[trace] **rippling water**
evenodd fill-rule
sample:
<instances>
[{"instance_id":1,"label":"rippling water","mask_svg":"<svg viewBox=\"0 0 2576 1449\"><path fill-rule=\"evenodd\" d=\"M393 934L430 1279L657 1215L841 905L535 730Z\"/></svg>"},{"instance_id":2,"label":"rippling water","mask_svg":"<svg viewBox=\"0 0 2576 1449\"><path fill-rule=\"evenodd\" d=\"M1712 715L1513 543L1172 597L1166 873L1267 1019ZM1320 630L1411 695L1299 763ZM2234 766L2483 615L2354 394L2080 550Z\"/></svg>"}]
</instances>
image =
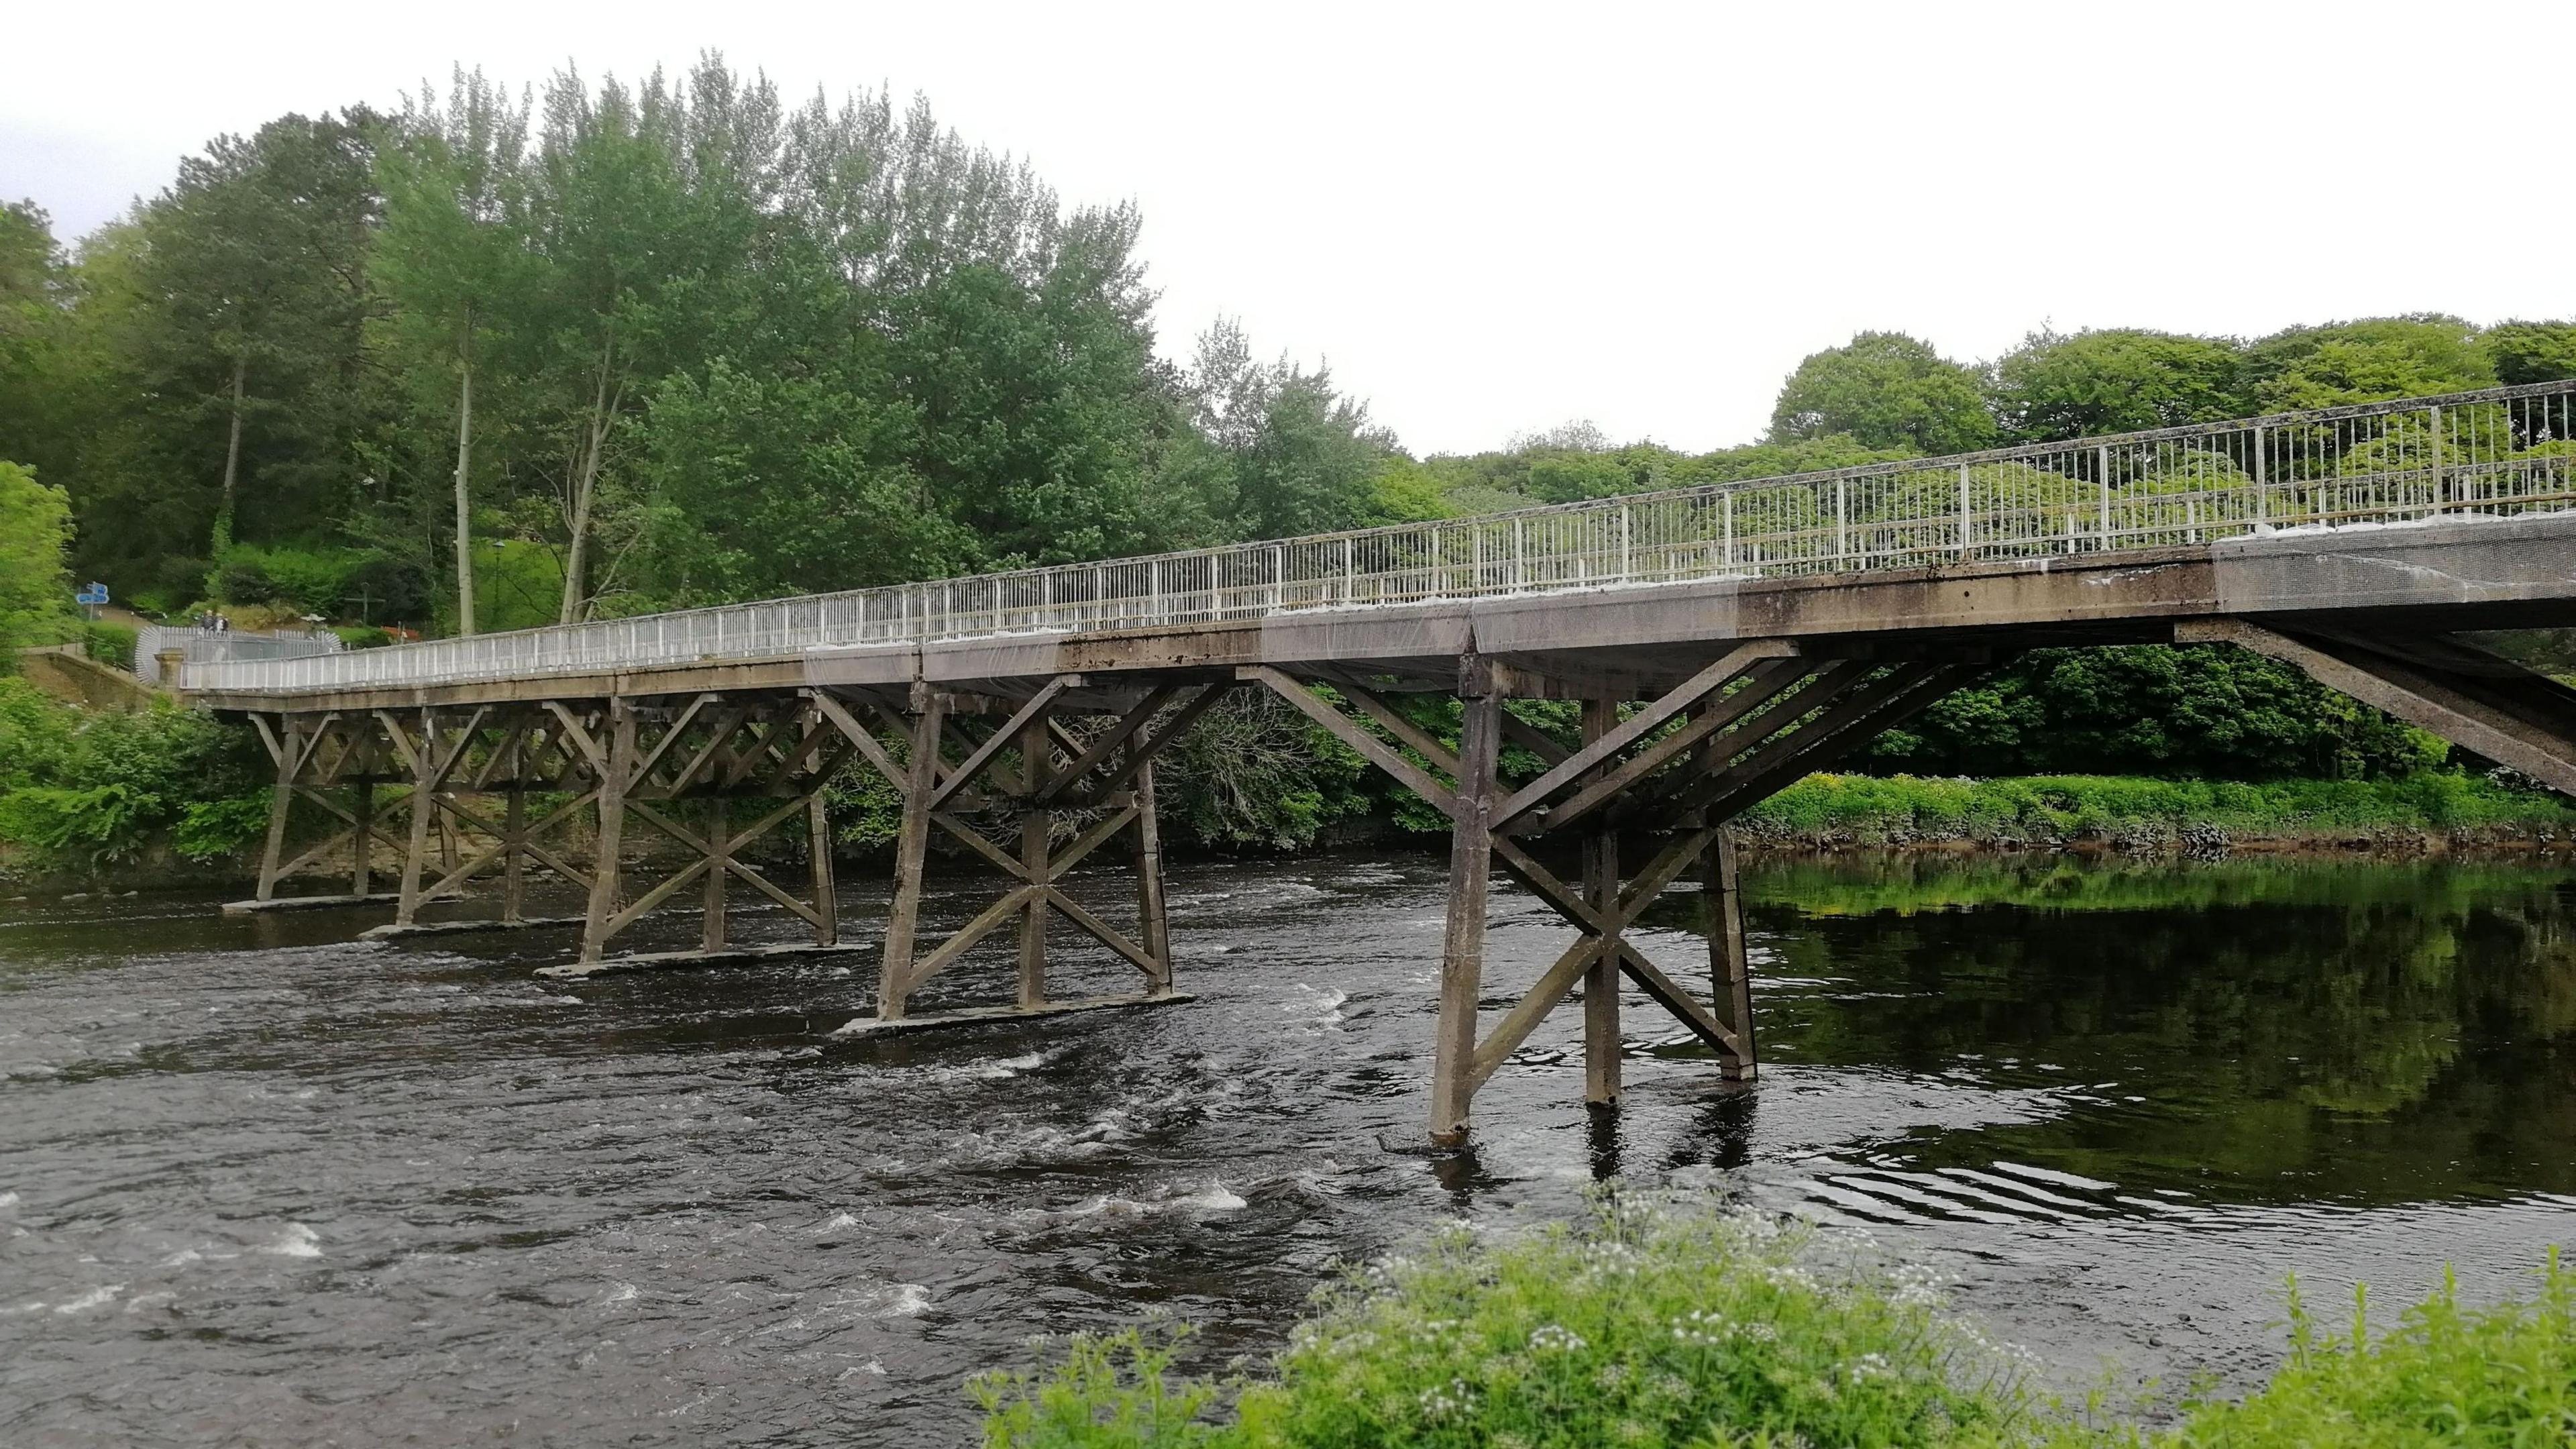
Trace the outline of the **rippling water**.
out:
<instances>
[{"instance_id":1,"label":"rippling water","mask_svg":"<svg viewBox=\"0 0 2576 1449\"><path fill-rule=\"evenodd\" d=\"M849 1045L826 1039L865 1004L869 957L540 984L527 969L565 951L557 932L358 946L345 913L224 920L201 898L0 907L0 1443L956 1444L972 1439L963 1376L1030 1357L1030 1335L1121 1324L1161 1308L1203 1324L1205 1360L1274 1345L1319 1277L1437 1219L1564 1213L1597 1175L1713 1183L1770 1206L1868 1226L1893 1249L1955 1271L1964 1305L2080 1383L2102 1372L2259 1374L2276 1354L2277 1284L2295 1269L2322 1298L2360 1277L2410 1296L2455 1262L2470 1292L2500 1293L2576 1228L2576 872L2526 863L2079 865L2056 858L1756 860L1747 866L1766 1069L1757 1089L1732 1092L1632 996L1628 1104L1599 1120L1580 1106L1579 1012L1562 1012L1478 1095L1478 1151L1438 1162L1380 1147L1420 1128L1442 903L1442 861L1428 856L1179 865L1170 881L1183 984L1199 1001L1156 1011ZM1491 999L1535 976L1565 938L1538 905L1498 902ZM1657 907L1649 949L1689 961L1699 902L1685 893ZM999 994L1006 968L980 957L940 986L957 1000ZM1119 987L1117 962L1073 954L1065 986ZM986 882L952 880L936 904L953 923L979 905ZM850 883L843 919L875 920L883 890ZM789 938L785 920L746 912L747 934ZM693 920L655 926L685 946Z\"/></svg>"}]
</instances>

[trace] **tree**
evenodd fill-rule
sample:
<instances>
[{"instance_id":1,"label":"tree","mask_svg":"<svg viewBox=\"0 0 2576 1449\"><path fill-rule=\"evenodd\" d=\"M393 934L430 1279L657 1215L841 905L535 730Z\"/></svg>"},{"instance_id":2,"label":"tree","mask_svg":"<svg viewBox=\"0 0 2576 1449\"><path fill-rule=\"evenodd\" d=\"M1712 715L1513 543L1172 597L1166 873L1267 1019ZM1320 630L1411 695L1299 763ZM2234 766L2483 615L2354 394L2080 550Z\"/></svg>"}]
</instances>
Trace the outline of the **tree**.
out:
<instances>
[{"instance_id":1,"label":"tree","mask_svg":"<svg viewBox=\"0 0 2576 1449\"><path fill-rule=\"evenodd\" d=\"M370 255L372 276L388 306L386 329L407 363L436 358L438 364L405 369L416 382L429 385L442 370L454 376L454 458L452 481L458 634L476 632L472 521L472 474L478 364L530 301L522 165L530 111L481 75L457 69L444 104L425 86L394 123L394 138L376 154L376 175L384 197L384 218Z\"/></svg>"},{"instance_id":2,"label":"tree","mask_svg":"<svg viewBox=\"0 0 2576 1449\"><path fill-rule=\"evenodd\" d=\"M1772 441L1783 443L1845 433L1867 448L1910 450L1920 454L1948 454L1982 449L1995 441L1996 429L1973 370L1940 357L1930 344L1903 334L1873 332L1857 334L1848 345L1812 354L1788 378L1774 407Z\"/></svg>"},{"instance_id":3,"label":"tree","mask_svg":"<svg viewBox=\"0 0 2576 1449\"><path fill-rule=\"evenodd\" d=\"M1939 701L1903 729L1883 735L1871 748L1871 764L1921 773L1991 775L2090 773L2253 779L2299 776L2356 777L2404 774L2441 758L2418 734L2379 712L2327 689L2292 668L2228 645L2034 650L1987 681Z\"/></svg>"},{"instance_id":4,"label":"tree","mask_svg":"<svg viewBox=\"0 0 2576 1449\"><path fill-rule=\"evenodd\" d=\"M610 80L595 93L573 72L558 72L546 89L538 151L529 175L533 250L541 266L535 317L544 341L534 375L544 425L552 433L558 510L565 540L559 622L576 622L591 608L593 527L612 453L624 443L623 425L640 402L641 383L659 369L661 341L686 332L661 310L670 289L685 277L688 261L678 150L681 100L656 75L638 92Z\"/></svg>"},{"instance_id":5,"label":"tree","mask_svg":"<svg viewBox=\"0 0 2576 1449\"><path fill-rule=\"evenodd\" d=\"M52 233L49 216L32 201L0 205L0 455L53 468L67 456L70 428L66 416L78 390L67 353L70 311L76 299L75 276Z\"/></svg>"},{"instance_id":6,"label":"tree","mask_svg":"<svg viewBox=\"0 0 2576 1449\"><path fill-rule=\"evenodd\" d=\"M62 489L39 482L32 471L17 463L0 461L0 645L34 642L69 624L71 580L67 561L72 532L71 504Z\"/></svg>"},{"instance_id":7,"label":"tree","mask_svg":"<svg viewBox=\"0 0 2576 1449\"><path fill-rule=\"evenodd\" d=\"M2291 328L2253 343L2246 351L2246 375L2253 403L2267 411L2291 411L2471 390L2495 385L2495 365L2480 346L2475 327L2459 318L2427 313Z\"/></svg>"},{"instance_id":8,"label":"tree","mask_svg":"<svg viewBox=\"0 0 2576 1449\"><path fill-rule=\"evenodd\" d=\"M1279 538L1351 528L1370 519L1379 502L1374 483L1395 455L1393 435L1369 422L1365 405L1334 390L1328 368L1310 372L1285 357L1267 365L1254 362L1240 325L1229 319L1221 320L1200 337L1189 383L1197 424L1227 459L1225 511L1237 537Z\"/></svg>"},{"instance_id":9,"label":"tree","mask_svg":"<svg viewBox=\"0 0 2576 1449\"><path fill-rule=\"evenodd\" d=\"M2141 330L2113 329L2063 335L2037 331L1993 365L1988 392L2003 434L2017 442L2047 442L2221 420L2249 411L2240 383L2244 357L2231 341Z\"/></svg>"},{"instance_id":10,"label":"tree","mask_svg":"<svg viewBox=\"0 0 2576 1449\"><path fill-rule=\"evenodd\" d=\"M2576 378L2576 323L2507 321L2487 330L2479 340L2500 384L2515 385Z\"/></svg>"},{"instance_id":11,"label":"tree","mask_svg":"<svg viewBox=\"0 0 2576 1449\"><path fill-rule=\"evenodd\" d=\"M143 303L131 343L144 384L183 402L181 417L220 419L224 442L211 534L218 552L237 531L249 451L265 448L257 533L296 534L341 512L354 461L344 448L363 371L363 325L367 305L366 246L376 207L370 159L373 116L354 107L345 118L286 116L248 137L220 136L203 156L183 159L177 183L140 214L134 265Z\"/></svg>"}]
</instances>

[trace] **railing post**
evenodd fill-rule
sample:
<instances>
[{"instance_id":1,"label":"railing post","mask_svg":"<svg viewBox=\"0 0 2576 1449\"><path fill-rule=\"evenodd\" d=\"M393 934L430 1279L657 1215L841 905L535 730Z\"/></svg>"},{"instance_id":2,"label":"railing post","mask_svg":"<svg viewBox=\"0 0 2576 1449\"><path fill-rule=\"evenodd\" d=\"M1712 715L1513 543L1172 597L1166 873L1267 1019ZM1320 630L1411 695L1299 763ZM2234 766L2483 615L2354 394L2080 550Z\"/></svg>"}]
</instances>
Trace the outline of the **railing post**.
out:
<instances>
[{"instance_id":1,"label":"railing post","mask_svg":"<svg viewBox=\"0 0 2576 1449\"><path fill-rule=\"evenodd\" d=\"M1968 556L1973 546L1973 533L1971 509L1971 482L1969 465L1962 463L1958 470L1958 493L1960 524L1960 547L1963 560Z\"/></svg>"},{"instance_id":2,"label":"railing post","mask_svg":"<svg viewBox=\"0 0 2576 1449\"><path fill-rule=\"evenodd\" d=\"M2097 470L2101 492L2100 505L2100 519L2101 549L2108 550L2113 547L2112 532L2112 484L2110 470L2110 456L2107 446L2099 446L2097 450Z\"/></svg>"},{"instance_id":3,"label":"railing post","mask_svg":"<svg viewBox=\"0 0 2576 1449\"><path fill-rule=\"evenodd\" d=\"M1618 511L1619 535L1619 577L1621 582L1632 582L1631 555L1631 508L1623 503Z\"/></svg>"},{"instance_id":4,"label":"railing post","mask_svg":"<svg viewBox=\"0 0 2576 1449\"><path fill-rule=\"evenodd\" d=\"M1733 510L1733 490L1721 494L1723 549L1723 567L1731 572L1735 565L1735 544Z\"/></svg>"},{"instance_id":5,"label":"railing post","mask_svg":"<svg viewBox=\"0 0 2576 1449\"><path fill-rule=\"evenodd\" d=\"M1835 481L1836 555L1838 564L1848 559L1847 481L1838 477Z\"/></svg>"},{"instance_id":6,"label":"railing post","mask_svg":"<svg viewBox=\"0 0 2576 1449\"><path fill-rule=\"evenodd\" d=\"M2427 409L2429 423L2426 444L2430 456L2429 469L2431 484L2430 492L2434 512L2444 511L2448 506L2446 473L2442 461L2442 410L2437 404Z\"/></svg>"},{"instance_id":7,"label":"railing post","mask_svg":"<svg viewBox=\"0 0 2576 1449\"><path fill-rule=\"evenodd\" d=\"M2257 533L2269 532L2266 494L2268 477L2266 450L2266 429L2258 425L2252 431L2253 441L2252 474L2254 482L2253 495L2254 499L2253 522Z\"/></svg>"},{"instance_id":8,"label":"railing post","mask_svg":"<svg viewBox=\"0 0 2576 1449\"><path fill-rule=\"evenodd\" d=\"M1515 592L1526 588L1527 580L1524 520L1516 517L1513 521L1513 557L1512 587Z\"/></svg>"}]
</instances>

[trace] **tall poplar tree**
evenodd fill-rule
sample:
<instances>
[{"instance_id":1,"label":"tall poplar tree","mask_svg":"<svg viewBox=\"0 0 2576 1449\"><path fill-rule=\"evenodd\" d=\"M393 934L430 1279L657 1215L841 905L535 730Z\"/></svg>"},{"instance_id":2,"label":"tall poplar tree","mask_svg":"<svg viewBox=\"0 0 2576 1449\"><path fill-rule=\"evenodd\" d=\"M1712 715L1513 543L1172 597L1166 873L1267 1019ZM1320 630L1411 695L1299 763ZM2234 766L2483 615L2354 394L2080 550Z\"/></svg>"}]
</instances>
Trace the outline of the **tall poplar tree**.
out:
<instances>
[{"instance_id":1,"label":"tall poplar tree","mask_svg":"<svg viewBox=\"0 0 2576 1449\"><path fill-rule=\"evenodd\" d=\"M473 477L478 377L486 374L530 301L532 273L525 242L528 221L523 167L529 120L528 102L513 103L504 88L460 67L443 102L427 88L409 101L398 122L397 138L377 152L377 174L384 198L384 219L371 257L375 281L388 305L387 325L403 361L429 363L412 375L416 385L432 385L439 370L453 374L454 461L450 472L458 633L477 631L473 550Z\"/></svg>"}]
</instances>

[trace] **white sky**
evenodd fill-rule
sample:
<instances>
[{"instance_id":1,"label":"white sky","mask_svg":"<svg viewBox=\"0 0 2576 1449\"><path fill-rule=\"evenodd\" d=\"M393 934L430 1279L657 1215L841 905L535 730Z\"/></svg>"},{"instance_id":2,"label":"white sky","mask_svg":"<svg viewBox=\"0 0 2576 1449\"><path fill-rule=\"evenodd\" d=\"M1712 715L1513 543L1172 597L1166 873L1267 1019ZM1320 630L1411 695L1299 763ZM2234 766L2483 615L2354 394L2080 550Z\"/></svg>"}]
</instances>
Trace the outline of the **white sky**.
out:
<instances>
[{"instance_id":1,"label":"white sky","mask_svg":"<svg viewBox=\"0 0 2576 1449\"><path fill-rule=\"evenodd\" d=\"M2567 58L2576 54L2576 4L2156 4L1218 5L768 3L254 4L29 6L11 17L0 107L0 197L32 196L74 237L167 183L179 154L283 112L379 102L462 61L517 85L572 59L589 75L681 67L709 46L799 95L860 85L923 93L971 141L1025 155L1070 200L1138 200L1165 351L1179 356L1213 316L1240 315L1258 351L1322 360L1417 452L1473 450L1573 418L1694 450L1751 440L1798 359L1867 327L1914 331L1962 360L1996 355L2042 323L2255 334L2295 322L2438 308L2478 320L2576 314Z\"/></svg>"}]
</instances>

